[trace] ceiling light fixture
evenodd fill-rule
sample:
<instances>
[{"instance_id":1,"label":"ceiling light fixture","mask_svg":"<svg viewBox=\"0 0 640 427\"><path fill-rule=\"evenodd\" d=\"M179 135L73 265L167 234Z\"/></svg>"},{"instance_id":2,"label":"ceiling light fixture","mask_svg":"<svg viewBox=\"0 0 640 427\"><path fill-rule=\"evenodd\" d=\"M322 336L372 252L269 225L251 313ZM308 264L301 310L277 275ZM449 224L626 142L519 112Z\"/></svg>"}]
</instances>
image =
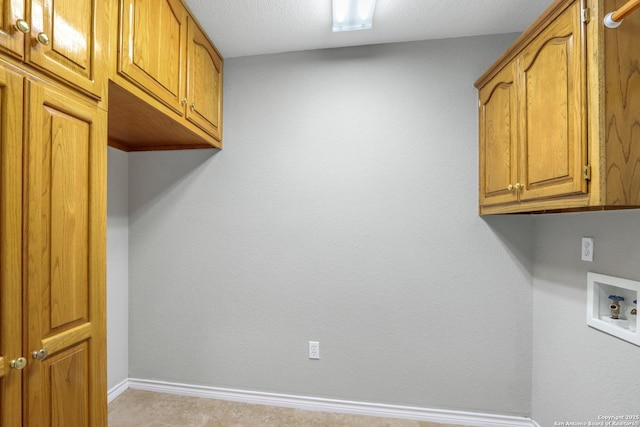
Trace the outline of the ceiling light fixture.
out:
<instances>
[{"instance_id":1,"label":"ceiling light fixture","mask_svg":"<svg viewBox=\"0 0 640 427\"><path fill-rule=\"evenodd\" d=\"M368 29L371 29L375 5L375 0L333 0L333 32Z\"/></svg>"}]
</instances>

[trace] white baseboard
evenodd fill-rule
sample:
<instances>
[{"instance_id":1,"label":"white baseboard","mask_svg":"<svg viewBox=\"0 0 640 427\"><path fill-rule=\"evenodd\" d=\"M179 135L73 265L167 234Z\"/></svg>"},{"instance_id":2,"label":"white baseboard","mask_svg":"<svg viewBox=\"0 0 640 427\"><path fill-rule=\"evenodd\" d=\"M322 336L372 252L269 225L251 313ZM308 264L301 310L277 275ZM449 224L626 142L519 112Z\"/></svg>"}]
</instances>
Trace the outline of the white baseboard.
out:
<instances>
[{"instance_id":1,"label":"white baseboard","mask_svg":"<svg viewBox=\"0 0 640 427\"><path fill-rule=\"evenodd\" d=\"M319 398L221 388L138 379L128 379L119 384L108 392L110 402L129 388L134 389L188 396L208 398L254 404L259 404L307 410L391 418L396 418L447 424L453 424L483 427L540 427L537 423L529 418L521 417L424 408Z\"/></svg>"},{"instance_id":2,"label":"white baseboard","mask_svg":"<svg viewBox=\"0 0 640 427\"><path fill-rule=\"evenodd\" d=\"M129 379L125 379L120 383L115 386L109 390L108 391L108 396L107 394L108 402L109 403L110 403L116 398L123 393L129 388Z\"/></svg>"}]
</instances>

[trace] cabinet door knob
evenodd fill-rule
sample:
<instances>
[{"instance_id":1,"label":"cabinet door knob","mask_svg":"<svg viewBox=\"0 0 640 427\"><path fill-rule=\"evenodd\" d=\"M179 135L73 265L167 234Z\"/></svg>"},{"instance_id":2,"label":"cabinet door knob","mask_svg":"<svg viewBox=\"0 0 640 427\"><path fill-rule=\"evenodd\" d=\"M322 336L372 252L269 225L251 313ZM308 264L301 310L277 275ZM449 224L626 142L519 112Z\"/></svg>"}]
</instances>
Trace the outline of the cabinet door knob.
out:
<instances>
[{"instance_id":1,"label":"cabinet door knob","mask_svg":"<svg viewBox=\"0 0 640 427\"><path fill-rule=\"evenodd\" d=\"M44 348L37 351L35 351L32 353L32 357L37 360L40 361L41 361L45 360L48 355L48 351Z\"/></svg>"},{"instance_id":2,"label":"cabinet door knob","mask_svg":"<svg viewBox=\"0 0 640 427\"><path fill-rule=\"evenodd\" d=\"M30 30L30 26L27 21L26 21L22 19L18 19L15 24L16 29L21 32L24 33L28 33Z\"/></svg>"},{"instance_id":3,"label":"cabinet door knob","mask_svg":"<svg viewBox=\"0 0 640 427\"><path fill-rule=\"evenodd\" d=\"M42 32L39 32L37 36L37 41L41 44L47 46L45 45L49 45L50 41L49 37L46 33Z\"/></svg>"},{"instance_id":4,"label":"cabinet door knob","mask_svg":"<svg viewBox=\"0 0 640 427\"><path fill-rule=\"evenodd\" d=\"M196 104L194 103L193 102L190 106L191 111L194 111L196 108Z\"/></svg>"},{"instance_id":5,"label":"cabinet door knob","mask_svg":"<svg viewBox=\"0 0 640 427\"><path fill-rule=\"evenodd\" d=\"M12 360L10 362L10 367L17 370L21 370L25 368L27 364L27 359L23 357L19 357L18 359Z\"/></svg>"},{"instance_id":6,"label":"cabinet door knob","mask_svg":"<svg viewBox=\"0 0 640 427\"><path fill-rule=\"evenodd\" d=\"M188 99L187 98L183 98L181 101L181 103L184 107L188 102Z\"/></svg>"},{"instance_id":7,"label":"cabinet door knob","mask_svg":"<svg viewBox=\"0 0 640 427\"><path fill-rule=\"evenodd\" d=\"M515 190L518 191L524 188L524 185L519 183L516 183L515 186Z\"/></svg>"},{"instance_id":8,"label":"cabinet door knob","mask_svg":"<svg viewBox=\"0 0 640 427\"><path fill-rule=\"evenodd\" d=\"M507 188L509 191L513 191L514 187L512 184L509 184Z\"/></svg>"}]
</instances>

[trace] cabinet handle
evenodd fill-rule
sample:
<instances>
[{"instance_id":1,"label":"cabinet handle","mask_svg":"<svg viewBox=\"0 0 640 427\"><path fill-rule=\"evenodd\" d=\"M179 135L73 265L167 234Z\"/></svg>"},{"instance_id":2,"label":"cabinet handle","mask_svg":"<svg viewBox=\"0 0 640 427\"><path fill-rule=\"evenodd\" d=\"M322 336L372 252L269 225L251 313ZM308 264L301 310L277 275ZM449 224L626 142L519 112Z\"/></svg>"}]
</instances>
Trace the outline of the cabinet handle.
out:
<instances>
[{"instance_id":1,"label":"cabinet handle","mask_svg":"<svg viewBox=\"0 0 640 427\"><path fill-rule=\"evenodd\" d=\"M185 98L181 100L181 104L184 106L188 103L188 99L186 98Z\"/></svg>"},{"instance_id":2,"label":"cabinet handle","mask_svg":"<svg viewBox=\"0 0 640 427\"><path fill-rule=\"evenodd\" d=\"M193 102L190 106L190 110L193 111L196 109L196 104L194 103Z\"/></svg>"},{"instance_id":3,"label":"cabinet handle","mask_svg":"<svg viewBox=\"0 0 640 427\"><path fill-rule=\"evenodd\" d=\"M38 351L34 351L32 354L32 357L37 360L40 361L41 361L45 360L48 355L48 351L47 350L43 348Z\"/></svg>"},{"instance_id":4,"label":"cabinet handle","mask_svg":"<svg viewBox=\"0 0 640 427\"><path fill-rule=\"evenodd\" d=\"M23 33L27 33L30 31L30 27L27 21L26 21L22 19L18 19L15 24L15 28L19 31Z\"/></svg>"},{"instance_id":5,"label":"cabinet handle","mask_svg":"<svg viewBox=\"0 0 640 427\"><path fill-rule=\"evenodd\" d=\"M511 184L509 184L507 188L509 190L507 191L512 191L514 190L514 186Z\"/></svg>"},{"instance_id":6,"label":"cabinet handle","mask_svg":"<svg viewBox=\"0 0 640 427\"><path fill-rule=\"evenodd\" d=\"M520 184L521 183L516 183L515 186L515 190L518 191L522 189L524 189L524 185Z\"/></svg>"},{"instance_id":7,"label":"cabinet handle","mask_svg":"<svg viewBox=\"0 0 640 427\"><path fill-rule=\"evenodd\" d=\"M39 32L37 36L37 41L41 44L46 46L49 45L50 41L49 37L46 33L42 32Z\"/></svg>"},{"instance_id":8,"label":"cabinet handle","mask_svg":"<svg viewBox=\"0 0 640 427\"><path fill-rule=\"evenodd\" d=\"M18 359L12 360L11 359L10 366L10 367L17 370L21 370L25 368L27 364L27 359L23 357L19 357Z\"/></svg>"}]
</instances>

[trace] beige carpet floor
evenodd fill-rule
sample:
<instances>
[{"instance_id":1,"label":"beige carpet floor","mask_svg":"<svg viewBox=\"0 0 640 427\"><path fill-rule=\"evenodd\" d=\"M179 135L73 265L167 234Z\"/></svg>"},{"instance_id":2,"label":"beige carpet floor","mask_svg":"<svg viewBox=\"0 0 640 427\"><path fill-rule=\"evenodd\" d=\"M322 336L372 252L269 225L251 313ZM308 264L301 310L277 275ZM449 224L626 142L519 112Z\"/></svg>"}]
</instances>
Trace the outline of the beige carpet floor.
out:
<instances>
[{"instance_id":1,"label":"beige carpet floor","mask_svg":"<svg viewBox=\"0 0 640 427\"><path fill-rule=\"evenodd\" d=\"M109 404L109 427L173 427L180 426L203 427L348 427L462 427L464 426L445 425L419 421L338 414L233 402L202 398L180 396L129 389Z\"/></svg>"}]
</instances>

